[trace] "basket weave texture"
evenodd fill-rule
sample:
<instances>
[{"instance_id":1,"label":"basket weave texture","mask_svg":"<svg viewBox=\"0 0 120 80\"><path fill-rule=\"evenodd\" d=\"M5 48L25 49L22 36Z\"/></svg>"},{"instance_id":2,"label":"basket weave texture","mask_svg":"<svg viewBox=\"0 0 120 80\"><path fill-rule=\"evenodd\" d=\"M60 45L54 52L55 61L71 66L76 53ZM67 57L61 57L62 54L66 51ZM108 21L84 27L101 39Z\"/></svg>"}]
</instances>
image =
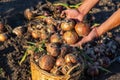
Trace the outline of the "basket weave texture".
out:
<instances>
[{"instance_id":1,"label":"basket weave texture","mask_svg":"<svg viewBox=\"0 0 120 80\"><path fill-rule=\"evenodd\" d=\"M46 71L41 69L35 62L31 56L30 61L32 76L32 80L79 80L82 73L84 69L84 64L83 60L81 65L81 63L78 63L69 70L66 75L55 75L50 73Z\"/></svg>"}]
</instances>

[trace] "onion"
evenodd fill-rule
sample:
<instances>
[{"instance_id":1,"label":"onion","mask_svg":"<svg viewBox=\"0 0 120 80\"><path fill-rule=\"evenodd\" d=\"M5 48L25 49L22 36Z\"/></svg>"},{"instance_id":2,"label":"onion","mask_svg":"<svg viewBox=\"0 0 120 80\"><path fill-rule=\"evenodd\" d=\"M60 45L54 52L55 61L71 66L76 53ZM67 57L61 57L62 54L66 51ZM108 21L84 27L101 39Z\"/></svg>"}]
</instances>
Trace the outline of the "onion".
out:
<instances>
[{"instance_id":1,"label":"onion","mask_svg":"<svg viewBox=\"0 0 120 80\"><path fill-rule=\"evenodd\" d=\"M48 38L48 35L45 29L41 29L40 32L40 37L43 41L44 40Z\"/></svg>"},{"instance_id":2,"label":"onion","mask_svg":"<svg viewBox=\"0 0 120 80\"><path fill-rule=\"evenodd\" d=\"M31 34L34 39L38 39L39 37L39 35L37 31L35 29L34 32L33 30Z\"/></svg>"},{"instance_id":3,"label":"onion","mask_svg":"<svg viewBox=\"0 0 120 80\"><path fill-rule=\"evenodd\" d=\"M77 57L74 55L70 53L66 55L65 58L65 62L68 63L77 63Z\"/></svg>"},{"instance_id":4,"label":"onion","mask_svg":"<svg viewBox=\"0 0 120 80\"><path fill-rule=\"evenodd\" d=\"M24 17L25 15L26 19L31 20L33 16L33 14L31 10L30 9L26 9L24 12Z\"/></svg>"},{"instance_id":5,"label":"onion","mask_svg":"<svg viewBox=\"0 0 120 80\"><path fill-rule=\"evenodd\" d=\"M64 58L60 57L56 60L56 66L60 66L64 65L65 61L64 62Z\"/></svg>"},{"instance_id":6,"label":"onion","mask_svg":"<svg viewBox=\"0 0 120 80\"><path fill-rule=\"evenodd\" d=\"M90 30L90 29L86 24L79 22L81 23L77 23L75 26L75 30L79 36L85 36L89 34Z\"/></svg>"},{"instance_id":7,"label":"onion","mask_svg":"<svg viewBox=\"0 0 120 80\"><path fill-rule=\"evenodd\" d=\"M97 66L90 66L87 71L87 74L93 77L99 75L99 70Z\"/></svg>"},{"instance_id":8,"label":"onion","mask_svg":"<svg viewBox=\"0 0 120 80\"><path fill-rule=\"evenodd\" d=\"M13 33L17 35L18 36L22 36L25 31L25 27L20 26L18 27L17 27L13 29Z\"/></svg>"},{"instance_id":9,"label":"onion","mask_svg":"<svg viewBox=\"0 0 120 80\"><path fill-rule=\"evenodd\" d=\"M78 38L78 36L76 32L74 31L68 31L63 34L63 38L66 42L68 44L73 44L77 42Z\"/></svg>"},{"instance_id":10,"label":"onion","mask_svg":"<svg viewBox=\"0 0 120 80\"><path fill-rule=\"evenodd\" d=\"M50 25L51 24L56 25L56 23L54 19L55 18L49 17L47 17L44 19L47 24Z\"/></svg>"},{"instance_id":11,"label":"onion","mask_svg":"<svg viewBox=\"0 0 120 80\"><path fill-rule=\"evenodd\" d=\"M53 43L61 43L62 42L59 34L56 33L54 34L50 37L50 42Z\"/></svg>"},{"instance_id":12,"label":"onion","mask_svg":"<svg viewBox=\"0 0 120 80\"><path fill-rule=\"evenodd\" d=\"M75 26L75 22L71 21L67 22L62 22L61 25L61 29L65 31L72 30L74 27Z\"/></svg>"},{"instance_id":13,"label":"onion","mask_svg":"<svg viewBox=\"0 0 120 80\"><path fill-rule=\"evenodd\" d=\"M56 57L60 54L60 50L57 44L55 43L49 43L48 45L47 43L46 49L49 54L55 57Z\"/></svg>"},{"instance_id":14,"label":"onion","mask_svg":"<svg viewBox=\"0 0 120 80\"><path fill-rule=\"evenodd\" d=\"M41 68L42 69L47 70L45 71L50 71L53 67L55 63L55 59L50 55L45 55L41 57L39 61L39 65Z\"/></svg>"},{"instance_id":15,"label":"onion","mask_svg":"<svg viewBox=\"0 0 120 80\"><path fill-rule=\"evenodd\" d=\"M8 37L6 33L2 33L1 35L0 33L0 42L3 42L8 39Z\"/></svg>"}]
</instances>

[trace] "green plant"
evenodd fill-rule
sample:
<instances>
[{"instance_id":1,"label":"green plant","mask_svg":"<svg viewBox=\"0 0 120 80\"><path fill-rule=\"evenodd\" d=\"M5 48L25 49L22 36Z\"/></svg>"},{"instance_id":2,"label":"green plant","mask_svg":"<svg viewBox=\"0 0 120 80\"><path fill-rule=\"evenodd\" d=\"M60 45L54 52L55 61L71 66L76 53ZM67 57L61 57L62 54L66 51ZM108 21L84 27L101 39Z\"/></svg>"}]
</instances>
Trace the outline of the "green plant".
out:
<instances>
[{"instance_id":1,"label":"green plant","mask_svg":"<svg viewBox=\"0 0 120 80\"><path fill-rule=\"evenodd\" d=\"M56 3L52 5L57 6L62 6L68 9L73 8L77 8L83 3L74 4L76 5L71 5L63 3Z\"/></svg>"},{"instance_id":2,"label":"green plant","mask_svg":"<svg viewBox=\"0 0 120 80\"><path fill-rule=\"evenodd\" d=\"M3 68L0 68L0 75L3 71Z\"/></svg>"},{"instance_id":3,"label":"green plant","mask_svg":"<svg viewBox=\"0 0 120 80\"><path fill-rule=\"evenodd\" d=\"M22 61L25 61L26 57L31 54L34 53L45 51L44 49L45 45L45 41L43 41L39 43L27 42L29 45L28 47L27 45L27 48L22 58L19 62L19 66L20 65L24 62Z\"/></svg>"}]
</instances>

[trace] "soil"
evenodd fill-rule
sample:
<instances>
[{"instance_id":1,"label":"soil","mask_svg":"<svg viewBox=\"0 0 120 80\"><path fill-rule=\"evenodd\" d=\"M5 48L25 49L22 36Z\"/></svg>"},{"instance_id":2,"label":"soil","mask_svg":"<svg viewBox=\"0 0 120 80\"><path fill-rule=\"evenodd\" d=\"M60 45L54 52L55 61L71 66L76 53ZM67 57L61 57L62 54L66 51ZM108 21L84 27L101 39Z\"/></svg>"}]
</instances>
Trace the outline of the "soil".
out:
<instances>
[{"instance_id":1,"label":"soil","mask_svg":"<svg viewBox=\"0 0 120 80\"><path fill-rule=\"evenodd\" d=\"M19 65L19 62L24 54L25 50L26 49L22 46L25 45L26 45L26 41L33 41L28 38L30 36L25 36L30 34L26 33L21 37L17 37L14 35L4 42L0 42L0 80L31 80L30 66L30 62L29 57L30 59L29 55L22 64L23 65ZM11 32L13 28L21 25L25 25L26 21L26 19L22 16L24 16L23 13L26 8L31 8L34 6L35 6L41 2L41 0L0 0L0 18L4 19L6 24L10 25L11 26L6 26L6 31ZM100 0L100 2L92 9L90 14L92 15L94 19L91 25L95 23L99 23L100 24L106 20L110 15L118 9L120 8L120 1L118 0ZM114 53L115 57L119 56L120 50L120 29L118 26L116 29L112 30L99 38L99 39L93 41L84 45L84 47L83 47L86 54L89 50L92 52L92 49L95 49L95 47L101 47L104 45L102 44L96 44L97 41L97 43L100 41L105 41L105 49L109 47L110 47L111 50L111 46L115 45L116 47L116 48L113 53ZM120 71L119 66L120 68L120 63L117 61L116 61L112 63L108 69L109 70L113 73L111 73L106 74L105 72L101 72L101 75L100 75L96 77L92 78L87 75L82 79L85 80L120 80ZM51 0L51 2L63 2L71 4L75 4L81 1L79 0L56 0L58 1ZM107 44L111 43L112 42L115 44L107 46ZM109 37L109 33L112 33L112 37ZM107 50L103 51L105 52ZM104 38L106 39L103 39Z\"/></svg>"}]
</instances>

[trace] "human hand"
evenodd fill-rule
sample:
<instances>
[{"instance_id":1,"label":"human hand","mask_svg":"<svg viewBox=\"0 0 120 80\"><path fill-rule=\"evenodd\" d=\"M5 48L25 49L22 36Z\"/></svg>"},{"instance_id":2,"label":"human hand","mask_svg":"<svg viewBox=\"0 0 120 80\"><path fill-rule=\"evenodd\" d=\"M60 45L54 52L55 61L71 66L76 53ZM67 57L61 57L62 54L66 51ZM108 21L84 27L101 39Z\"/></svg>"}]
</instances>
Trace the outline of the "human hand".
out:
<instances>
[{"instance_id":1,"label":"human hand","mask_svg":"<svg viewBox=\"0 0 120 80\"><path fill-rule=\"evenodd\" d=\"M78 47L82 48L82 45L88 42L93 40L93 39L98 37L99 36L97 30L97 28L93 28L91 32L86 36L81 39L83 40L78 41L76 44L70 45L74 47Z\"/></svg>"},{"instance_id":2,"label":"human hand","mask_svg":"<svg viewBox=\"0 0 120 80\"><path fill-rule=\"evenodd\" d=\"M66 18L69 19L75 19L79 21L82 21L84 17L84 16L79 10L75 9L70 9L62 11L61 16L66 15Z\"/></svg>"}]
</instances>

